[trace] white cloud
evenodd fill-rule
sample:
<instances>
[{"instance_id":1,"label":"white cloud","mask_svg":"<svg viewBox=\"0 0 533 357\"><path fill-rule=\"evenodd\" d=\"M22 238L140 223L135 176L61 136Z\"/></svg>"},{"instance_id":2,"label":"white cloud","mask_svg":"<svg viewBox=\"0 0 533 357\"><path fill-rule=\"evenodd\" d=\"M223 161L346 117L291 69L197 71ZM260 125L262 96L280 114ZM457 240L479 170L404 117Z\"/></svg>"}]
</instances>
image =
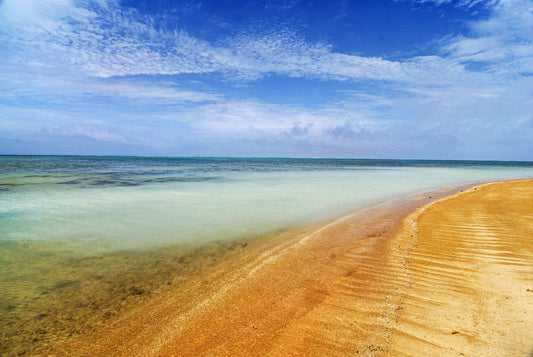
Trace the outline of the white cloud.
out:
<instances>
[{"instance_id":1,"label":"white cloud","mask_svg":"<svg viewBox=\"0 0 533 357\"><path fill-rule=\"evenodd\" d=\"M451 59L461 63L474 62L483 63L489 66L489 72L496 74L507 79L527 74L532 74L533 52L533 5L532 1L514 0L503 0L495 4L491 15L488 19L470 23L471 37L459 36L448 39L443 48L445 54Z\"/></svg>"},{"instance_id":2,"label":"white cloud","mask_svg":"<svg viewBox=\"0 0 533 357\"><path fill-rule=\"evenodd\" d=\"M223 103L210 104L195 108L193 112L180 113L179 118L188 122L208 133L225 136L246 135L251 137L272 136L281 136L302 137L309 140L318 141L332 141L331 132L339 128L350 128L354 133L365 132L371 132L383 129L386 125L370 115L369 112L356 111L352 108L336 104L317 109L309 109L302 107L261 103L256 101L228 101Z\"/></svg>"},{"instance_id":3,"label":"white cloud","mask_svg":"<svg viewBox=\"0 0 533 357\"><path fill-rule=\"evenodd\" d=\"M82 103L91 98L99 98L103 100L119 102L134 102L138 104L145 103L164 105L169 105L185 103L198 103L218 100L223 97L218 94L182 89L178 83L166 81L133 80L119 77L113 79L73 76L69 73L60 73L56 74L35 72L23 73L6 71L0 73L0 81L4 83L0 87L0 95L5 100L15 100L19 98L32 98L32 100L44 100L48 103L73 104Z\"/></svg>"},{"instance_id":4,"label":"white cloud","mask_svg":"<svg viewBox=\"0 0 533 357\"><path fill-rule=\"evenodd\" d=\"M492 6L497 0L411 0L411 2L421 4L430 4L439 6L447 4L450 4L460 8L466 8L468 9L478 5Z\"/></svg>"},{"instance_id":5,"label":"white cloud","mask_svg":"<svg viewBox=\"0 0 533 357\"><path fill-rule=\"evenodd\" d=\"M5 0L0 9L0 17L3 21L3 40L12 47L23 49L25 53L17 52L10 60L19 62L21 54L39 68L63 66L74 72L81 71L87 75L101 77L147 74L222 73L245 80L253 80L271 74L279 74L294 77L311 77L338 80L356 80L365 79L398 81L416 83L438 83L460 79L479 80L480 75L467 72L459 63L436 56L417 57L403 61L392 61L377 57L366 57L333 52L332 47L324 44L312 44L286 30L263 34L245 34L229 39L223 44L216 45L191 37L185 31L165 32L154 29L149 21L145 21L133 10L127 11L111 4L105 11L94 3L80 2L78 6L66 0L56 0L52 3L24 0L33 10L21 17L17 0Z\"/></svg>"}]
</instances>

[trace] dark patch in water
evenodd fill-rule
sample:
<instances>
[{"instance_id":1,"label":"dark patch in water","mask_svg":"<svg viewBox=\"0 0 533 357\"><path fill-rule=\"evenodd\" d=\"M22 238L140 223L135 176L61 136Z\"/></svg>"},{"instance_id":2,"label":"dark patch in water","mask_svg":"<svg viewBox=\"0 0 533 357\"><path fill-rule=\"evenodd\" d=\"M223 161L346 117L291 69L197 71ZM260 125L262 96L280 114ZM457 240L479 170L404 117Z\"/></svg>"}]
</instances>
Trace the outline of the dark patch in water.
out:
<instances>
[{"instance_id":1,"label":"dark patch in water","mask_svg":"<svg viewBox=\"0 0 533 357\"><path fill-rule=\"evenodd\" d=\"M137 182L125 181L121 181L117 184L120 186L137 186L141 185L141 184Z\"/></svg>"},{"instance_id":2,"label":"dark patch in water","mask_svg":"<svg viewBox=\"0 0 533 357\"><path fill-rule=\"evenodd\" d=\"M79 184L82 182L78 180L70 180L72 181L69 181L59 182L55 184L64 185L74 185Z\"/></svg>"},{"instance_id":3,"label":"dark patch in water","mask_svg":"<svg viewBox=\"0 0 533 357\"><path fill-rule=\"evenodd\" d=\"M123 186L127 187L130 186L138 186L142 184L138 182L119 180L107 180L103 179L101 180L97 180L90 182L90 185L97 186Z\"/></svg>"},{"instance_id":4,"label":"dark patch in water","mask_svg":"<svg viewBox=\"0 0 533 357\"><path fill-rule=\"evenodd\" d=\"M198 182L209 181L219 179L216 177L164 177L162 178L158 178L148 179L141 181L144 183L161 183L180 182Z\"/></svg>"},{"instance_id":5,"label":"dark patch in water","mask_svg":"<svg viewBox=\"0 0 533 357\"><path fill-rule=\"evenodd\" d=\"M62 289L65 288L70 287L73 285L78 285L81 283L78 281L64 281L58 283L54 286L51 288L54 290Z\"/></svg>"},{"instance_id":6,"label":"dark patch in water","mask_svg":"<svg viewBox=\"0 0 533 357\"><path fill-rule=\"evenodd\" d=\"M96 180L89 183L92 185L98 186L109 185L113 185L117 183L117 181L113 180Z\"/></svg>"}]
</instances>

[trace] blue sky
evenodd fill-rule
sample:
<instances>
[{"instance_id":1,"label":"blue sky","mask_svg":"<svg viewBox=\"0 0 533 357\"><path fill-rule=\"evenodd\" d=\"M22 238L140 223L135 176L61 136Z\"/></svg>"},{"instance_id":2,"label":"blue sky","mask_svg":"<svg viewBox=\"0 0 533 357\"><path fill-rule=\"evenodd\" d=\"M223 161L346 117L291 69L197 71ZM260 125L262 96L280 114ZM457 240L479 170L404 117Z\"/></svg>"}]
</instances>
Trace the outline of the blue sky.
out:
<instances>
[{"instance_id":1,"label":"blue sky","mask_svg":"<svg viewBox=\"0 0 533 357\"><path fill-rule=\"evenodd\" d=\"M524 0L407 0L385 1L247 1L101 0L1 0L0 5L0 154L170 155L175 156L259 156L533 160L533 1Z\"/></svg>"}]
</instances>

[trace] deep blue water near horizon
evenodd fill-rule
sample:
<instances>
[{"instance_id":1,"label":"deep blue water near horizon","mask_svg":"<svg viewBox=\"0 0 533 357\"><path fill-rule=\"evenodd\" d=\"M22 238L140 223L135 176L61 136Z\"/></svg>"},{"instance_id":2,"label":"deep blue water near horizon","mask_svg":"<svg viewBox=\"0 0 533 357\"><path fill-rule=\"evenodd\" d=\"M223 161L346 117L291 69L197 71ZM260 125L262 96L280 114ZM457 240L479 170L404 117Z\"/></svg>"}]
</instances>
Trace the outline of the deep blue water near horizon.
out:
<instances>
[{"instance_id":1,"label":"deep blue water near horizon","mask_svg":"<svg viewBox=\"0 0 533 357\"><path fill-rule=\"evenodd\" d=\"M347 159L325 158L275 158L231 157L172 157L116 156L82 156L60 155L0 155L0 190L7 191L13 187L27 185L36 185L40 183L37 178L64 177L77 174L92 176L76 180L55 182L56 184L101 186L105 185L128 186L138 186L144 184L178 181L178 182L216 179L201 174L231 172L273 172L296 171L346 170L410 167L429 168L433 167L446 168L533 168L533 162L523 161L438 160L412 159ZM26 178L35 177L34 181L17 182L16 178L19 174ZM109 176L107 180L90 180L96 178L98 174ZM16 179L9 182L9 178Z\"/></svg>"},{"instance_id":2,"label":"deep blue water near horizon","mask_svg":"<svg viewBox=\"0 0 533 357\"><path fill-rule=\"evenodd\" d=\"M533 162L438 161L422 160L285 159L281 158L188 158L45 156L0 156L0 332L0 355L45 354L53 344L92 329L128 308L169 286L176 292L198 272L233 254L250 249L259 237L318 220L326 220L381 201L447 186L488 181L533 177Z\"/></svg>"}]
</instances>

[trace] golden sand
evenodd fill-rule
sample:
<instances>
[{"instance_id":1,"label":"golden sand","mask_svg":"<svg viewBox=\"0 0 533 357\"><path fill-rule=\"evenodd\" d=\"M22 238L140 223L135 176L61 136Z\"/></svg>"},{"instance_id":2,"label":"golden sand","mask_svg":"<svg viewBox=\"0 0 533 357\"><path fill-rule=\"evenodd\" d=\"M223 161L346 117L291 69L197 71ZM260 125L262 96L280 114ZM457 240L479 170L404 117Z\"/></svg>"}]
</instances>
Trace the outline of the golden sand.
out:
<instances>
[{"instance_id":1,"label":"golden sand","mask_svg":"<svg viewBox=\"0 0 533 357\"><path fill-rule=\"evenodd\" d=\"M401 311L394 324L388 350L390 355L410 355L525 356L533 353L533 180L524 180L485 185L471 189L468 193L454 196L418 210L404 223L399 238L410 250L406 257L408 264L403 275L408 278L408 283L401 286L405 292L400 305Z\"/></svg>"},{"instance_id":2,"label":"golden sand","mask_svg":"<svg viewBox=\"0 0 533 357\"><path fill-rule=\"evenodd\" d=\"M385 204L345 217L313 231L283 236L265 242L202 273L178 291L170 289L144 302L89 334L70 340L55 350L56 354L146 356L229 355L322 356L326 355L373 356L515 356L526 355L533 351L533 179L479 186L431 203L427 196L411 200L406 204Z\"/></svg>"}]
</instances>

